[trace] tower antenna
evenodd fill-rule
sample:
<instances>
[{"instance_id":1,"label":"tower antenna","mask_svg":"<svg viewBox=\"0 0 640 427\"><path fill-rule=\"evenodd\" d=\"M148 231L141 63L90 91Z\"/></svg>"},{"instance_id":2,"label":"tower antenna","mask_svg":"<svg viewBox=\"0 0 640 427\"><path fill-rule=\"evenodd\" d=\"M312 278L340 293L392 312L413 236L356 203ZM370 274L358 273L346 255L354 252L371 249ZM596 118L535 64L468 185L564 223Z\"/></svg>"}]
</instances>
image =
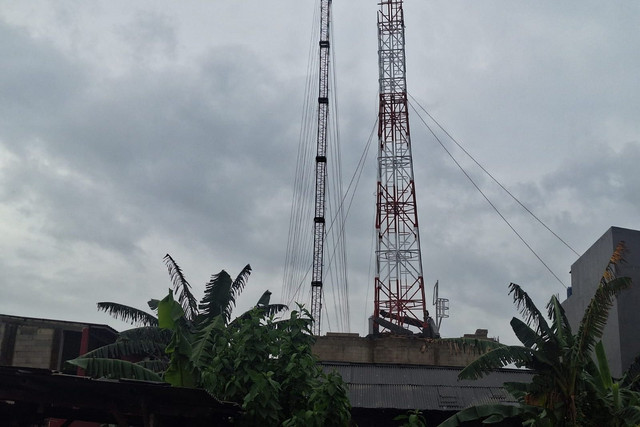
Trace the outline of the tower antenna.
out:
<instances>
[{"instance_id":1,"label":"tower antenna","mask_svg":"<svg viewBox=\"0 0 640 427\"><path fill-rule=\"evenodd\" d=\"M329 38L330 34L331 0L321 0L319 55L319 81L318 104L317 149L315 161L315 208L313 221L314 229L313 260L311 286L312 290L311 301L311 315L313 319L312 334L320 336L322 301L323 275L323 260L325 233L325 210L327 163L326 149L327 145L327 134L329 110L329 63L330 43Z\"/></svg>"},{"instance_id":2,"label":"tower antenna","mask_svg":"<svg viewBox=\"0 0 640 427\"><path fill-rule=\"evenodd\" d=\"M442 320L449 317L448 310L449 312L449 299L445 298L439 297L439 281L436 281L433 292L433 302L432 302L436 309L436 318L435 322L439 331L441 326Z\"/></svg>"},{"instance_id":3,"label":"tower antenna","mask_svg":"<svg viewBox=\"0 0 640 427\"><path fill-rule=\"evenodd\" d=\"M373 333L380 332L380 326L396 333L406 325L418 326L426 323L426 309L415 190L409 126L405 58L405 38L402 0L379 0L378 25L379 99L377 196L376 201L376 229L377 235L376 256L375 297Z\"/></svg>"}]
</instances>

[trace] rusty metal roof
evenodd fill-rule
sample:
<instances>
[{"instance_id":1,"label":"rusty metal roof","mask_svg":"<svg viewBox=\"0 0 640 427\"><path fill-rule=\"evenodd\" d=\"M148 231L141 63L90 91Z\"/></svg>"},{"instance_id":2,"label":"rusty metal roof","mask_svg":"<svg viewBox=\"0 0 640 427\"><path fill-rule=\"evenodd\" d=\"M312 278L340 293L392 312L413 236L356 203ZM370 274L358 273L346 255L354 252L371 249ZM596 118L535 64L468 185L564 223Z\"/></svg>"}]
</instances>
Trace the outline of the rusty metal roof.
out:
<instances>
[{"instance_id":1,"label":"rusty metal roof","mask_svg":"<svg viewBox=\"0 0 640 427\"><path fill-rule=\"evenodd\" d=\"M487 403L515 403L515 399L505 391L502 385L506 382L529 382L533 375L530 371L514 369L501 369L479 380L458 380L457 377L462 368L433 366L322 362L323 369L327 372L336 371L340 374L348 387L351 404L355 408L382 408L456 411L472 405Z\"/></svg>"}]
</instances>

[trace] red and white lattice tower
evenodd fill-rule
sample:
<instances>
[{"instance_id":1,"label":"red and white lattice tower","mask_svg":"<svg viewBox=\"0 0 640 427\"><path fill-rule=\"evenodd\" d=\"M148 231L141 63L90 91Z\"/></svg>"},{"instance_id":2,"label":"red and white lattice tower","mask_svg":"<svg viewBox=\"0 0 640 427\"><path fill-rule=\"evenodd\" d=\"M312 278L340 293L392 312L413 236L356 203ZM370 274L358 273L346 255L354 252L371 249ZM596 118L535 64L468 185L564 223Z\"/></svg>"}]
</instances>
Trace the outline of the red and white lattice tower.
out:
<instances>
[{"instance_id":1,"label":"red and white lattice tower","mask_svg":"<svg viewBox=\"0 0 640 427\"><path fill-rule=\"evenodd\" d=\"M399 326L412 325L417 326L423 322L426 309L414 179L409 126L405 60L405 38L402 0L380 0L378 15L379 93L378 172L376 210L376 228L377 234L374 320L374 331L378 333L381 324L389 322Z\"/></svg>"},{"instance_id":2,"label":"red and white lattice tower","mask_svg":"<svg viewBox=\"0 0 640 427\"><path fill-rule=\"evenodd\" d=\"M323 258L325 234L325 212L327 161L327 134L329 110L329 56L330 43L329 39L331 0L322 0L320 17L319 66L318 119L317 134L317 143L315 181L314 237L311 290L311 314L314 320L312 331L314 335L320 336L323 282Z\"/></svg>"}]
</instances>

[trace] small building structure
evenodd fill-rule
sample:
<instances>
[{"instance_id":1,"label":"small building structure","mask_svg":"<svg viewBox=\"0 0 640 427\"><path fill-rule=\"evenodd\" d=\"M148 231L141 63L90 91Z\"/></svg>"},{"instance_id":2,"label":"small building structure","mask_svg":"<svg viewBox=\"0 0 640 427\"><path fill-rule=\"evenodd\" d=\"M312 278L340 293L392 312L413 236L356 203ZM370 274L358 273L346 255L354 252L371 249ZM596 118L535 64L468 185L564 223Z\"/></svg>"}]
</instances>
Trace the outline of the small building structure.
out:
<instances>
[{"instance_id":1,"label":"small building structure","mask_svg":"<svg viewBox=\"0 0 640 427\"><path fill-rule=\"evenodd\" d=\"M0 314L0 365L48 369L62 371L68 373L76 373L76 367L64 366L67 360L73 359L86 352L110 343L114 342L118 334L116 330L106 325L78 322L25 317Z\"/></svg>"},{"instance_id":2,"label":"small building structure","mask_svg":"<svg viewBox=\"0 0 640 427\"><path fill-rule=\"evenodd\" d=\"M571 286L567 298L562 304L571 325L575 333L586 308L594 294L611 256L618 243L623 241L627 249L624 257L625 262L618 266L617 273L618 277L626 276L632 278L632 287L622 292L614 302L603 335L603 342L612 375L618 378L622 376L640 353L640 281L640 231L617 227L610 227L571 267Z\"/></svg>"}]
</instances>

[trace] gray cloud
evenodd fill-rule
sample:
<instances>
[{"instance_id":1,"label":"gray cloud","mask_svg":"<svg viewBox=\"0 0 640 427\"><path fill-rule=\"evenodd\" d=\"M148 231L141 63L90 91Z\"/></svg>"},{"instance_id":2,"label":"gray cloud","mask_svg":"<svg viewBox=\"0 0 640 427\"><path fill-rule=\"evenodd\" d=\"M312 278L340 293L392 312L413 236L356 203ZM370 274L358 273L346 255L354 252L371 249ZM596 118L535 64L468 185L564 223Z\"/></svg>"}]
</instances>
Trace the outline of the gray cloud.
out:
<instances>
[{"instance_id":1,"label":"gray cloud","mask_svg":"<svg viewBox=\"0 0 640 427\"><path fill-rule=\"evenodd\" d=\"M232 275L249 261L255 270L239 309L252 305L265 288L280 293L304 83L312 6L293 0L274 6L255 1L242 6L144 2L83 4L56 2L29 14L24 6L11 4L0 23L0 54L6 59L0 71L0 224L1 311L13 314L76 319L106 323L111 319L93 310L99 299L123 301L143 308L148 297L158 297L170 285L161 261L167 251L176 257L198 292L211 273L225 267ZM612 225L638 228L638 144L640 107L637 80L640 62L633 49L637 44L638 6L625 3L584 2L520 4L502 1L491 5L452 1L406 4L409 90L475 157L531 209L580 252ZM425 276L428 289L439 278L442 296L451 298L451 318L445 321L443 333L456 336L482 326L506 340L512 339L507 321L515 312L505 291L510 281L521 283L540 304L564 290L477 193L413 114L411 119ZM345 178L349 180L375 121L377 72L375 6L362 0L334 4L334 48ZM375 180L375 153L371 151L347 222L352 328L364 333L372 297L371 257ZM528 217L450 143L446 144L506 217L566 284L575 255Z\"/></svg>"}]
</instances>

